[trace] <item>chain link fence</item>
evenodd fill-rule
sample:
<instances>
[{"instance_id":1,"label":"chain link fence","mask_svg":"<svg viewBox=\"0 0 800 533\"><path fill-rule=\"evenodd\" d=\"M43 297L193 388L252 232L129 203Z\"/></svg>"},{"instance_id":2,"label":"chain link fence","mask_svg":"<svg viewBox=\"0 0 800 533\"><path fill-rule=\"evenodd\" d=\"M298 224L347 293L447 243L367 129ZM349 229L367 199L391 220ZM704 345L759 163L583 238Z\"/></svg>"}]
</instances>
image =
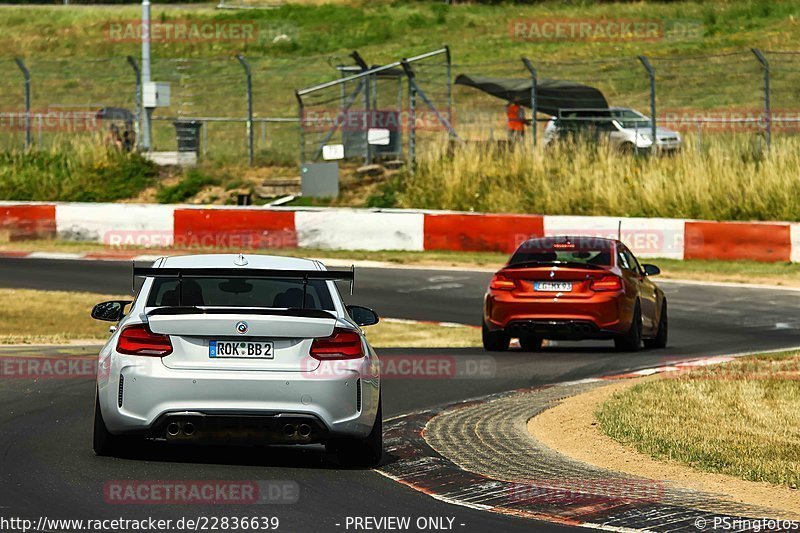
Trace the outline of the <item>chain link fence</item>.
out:
<instances>
[{"instance_id":1,"label":"chain link fence","mask_svg":"<svg viewBox=\"0 0 800 533\"><path fill-rule=\"evenodd\" d=\"M215 161L245 163L252 149L255 164L292 164L323 159L323 145L342 145L345 157L369 163L378 159L410 160L426 143L490 141L508 138L505 102L472 88L452 83L459 73L509 79L567 80L599 88L611 106L632 108L656 117L656 126L681 132L686 143L702 148L712 139L759 148L800 131L800 51L746 50L711 55L631 57L575 61L554 61L530 56L529 67L519 58L503 58L491 63L461 63L452 60L447 47L404 61L399 58L382 66L369 65L359 54L289 59L263 57L182 59L155 58L152 63L152 80L171 84L170 107L156 109L153 118L153 150L176 150L175 120L195 120L201 123L200 157ZM82 136L107 138L112 128L137 130L140 110L135 58L120 57L86 60L34 58L0 59L6 75L0 79L0 149L31 147L45 149ZM548 115L537 115L536 135L528 128L530 141L541 145ZM248 91L246 64L250 71L252 91Z\"/></svg>"},{"instance_id":2,"label":"chain link fence","mask_svg":"<svg viewBox=\"0 0 800 533\"><path fill-rule=\"evenodd\" d=\"M438 138L442 130L452 137L457 138L452 121L452 96L450 49L444 48L382 65L369 65L357 52L351 55L352 65L337 65L340 78L296 91L300 123L300 162L312 162L328 159L360 159L367 165L378 160L400 160L406 153L412 160L418 144Z\"/></svg>"}]
</instances>

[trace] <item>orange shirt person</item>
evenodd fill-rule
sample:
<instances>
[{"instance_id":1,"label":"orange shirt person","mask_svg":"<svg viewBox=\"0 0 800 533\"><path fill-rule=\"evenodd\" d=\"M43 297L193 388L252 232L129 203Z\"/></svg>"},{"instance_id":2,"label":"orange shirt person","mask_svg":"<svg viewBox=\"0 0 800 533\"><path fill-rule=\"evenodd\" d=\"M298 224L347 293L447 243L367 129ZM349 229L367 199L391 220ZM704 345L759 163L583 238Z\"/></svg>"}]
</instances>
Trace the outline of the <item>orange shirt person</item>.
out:
<instances>
[{"instance_id":1,"label":"orange shirt person","mask_svg":"<svg viewBox=\"0 0 800 533\"><path fill-rule=\"evenodd\" d=\"M508 132L510 140L515 141L523 138L525 133L525 124L527 123L524 110L521 105L514 101L509 101L506 107L506 112Z\"/></svg>"}]
</instances>

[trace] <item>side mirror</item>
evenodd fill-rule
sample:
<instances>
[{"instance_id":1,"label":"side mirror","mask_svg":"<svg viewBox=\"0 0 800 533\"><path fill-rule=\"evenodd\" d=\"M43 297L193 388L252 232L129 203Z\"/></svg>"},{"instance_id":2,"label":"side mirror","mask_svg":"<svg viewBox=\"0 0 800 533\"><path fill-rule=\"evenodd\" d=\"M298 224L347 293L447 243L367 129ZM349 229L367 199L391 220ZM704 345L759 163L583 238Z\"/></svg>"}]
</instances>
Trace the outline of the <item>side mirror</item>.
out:
<instances>
[{"instance_id":1,"label":"side mirror","mask_svg":"<svg viewBox=\"0 0 800 533\"><path fill-rule=\"evenodd\" d=\"M379 318L376 312L369 308L355 305L348 305L346 308L349 314L356 324L360 326L367 326L376 324L379 322Z\"/></svg>"},{"instance_id":2,"label":"side mirror","mask_svg":"<svg viewBox=\"0 0 800 533\"><path fill-rule=\"evenodd\" d=\"M649 277L650 276L655 276L660 274L661 273L660 268L654 265L650 264L643 264L642 267L644 271L644 275Z\"/></svg>"},{"instance_id":3,"label":"side mirror","mask_svg":"<svg viewBox=\"0 0 800 533\"><path fill-rule=\"evenodd\" d=\"M94 319L106 321L116 322L123 319L125 306L133 302L128 300L120 300L118 301L109 301L96 304L92 310L91 315Z\"/></svg>"}]
</instances>

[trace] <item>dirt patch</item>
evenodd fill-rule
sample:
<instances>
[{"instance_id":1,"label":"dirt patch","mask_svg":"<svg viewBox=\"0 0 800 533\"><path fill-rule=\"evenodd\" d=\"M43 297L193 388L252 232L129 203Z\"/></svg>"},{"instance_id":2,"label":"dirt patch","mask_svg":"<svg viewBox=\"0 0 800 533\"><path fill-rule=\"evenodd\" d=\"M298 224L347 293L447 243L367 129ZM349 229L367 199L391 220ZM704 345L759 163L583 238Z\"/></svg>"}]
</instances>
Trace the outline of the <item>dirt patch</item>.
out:
<instances>
[{"instance_id":1,"label":"dirt patch","mask_svg":"<svg viewBox=\"0 0 800 533\"><path fill-rule=\"evenodd\" d=\"M602 433L594 414L598 407L614 393L647 379L661 379L657 377L648 377L616 382L566 399L558 405L529 420L528 429L532 436L545 445L573 459L603 468L656 480L666 481L680 487L717 494L730 501L774 509L784 519L800 519L800 491L764 483L753 482L726 475L700 472L682 464L658 461L629 447L624 446Z\"/></svg>"}]
</instances>

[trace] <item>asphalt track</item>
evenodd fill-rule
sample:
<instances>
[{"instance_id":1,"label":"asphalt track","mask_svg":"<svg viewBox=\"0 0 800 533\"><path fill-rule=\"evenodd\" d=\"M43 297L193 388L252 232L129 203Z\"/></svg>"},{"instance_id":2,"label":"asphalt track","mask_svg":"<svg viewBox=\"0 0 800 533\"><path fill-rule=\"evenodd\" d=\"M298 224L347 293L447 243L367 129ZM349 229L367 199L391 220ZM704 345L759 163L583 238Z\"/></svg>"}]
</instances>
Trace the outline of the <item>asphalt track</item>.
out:
<instances>
[{"instance_id":1,"label":"asphalt track","mask_svg":"<svg viewBox=\"0 0 800 533\"><path fill-rule=\"evenodd\" d=\"M0 399L6 408L0 414L0 503L2 516L81 518L173 518L205 516L278 516L282 531L357 531L346 527L346 517L409 516L413 522L419 517L454 517L453 531L521 531L568 529L563 527L449 505L396 483L370 470L343 470L316 448L185 448L145 447L137 456L123 459L94 457L89 444L94 385L90 379L58 380L0 379ZM562 343L535 354L515 352L494 355L494 374L491 378L400 379L384 380L384 414L386 418L451 402L517 388L544 385L626 371L682 359L800 345L800 292L673 283L662 283L670 303L671 342L667 349L632 354L617 354L608 343ZM488 273L403 269L361 269L357 270L355 295L346 300L375 308L382 316L479 324L482 294L489 277ZM295 480L300 486L299 500L296 504L199 507L195 505L109 505L104 502L103 487L108 480L153 480ZM0 286L120 294L130 292L130 263L25 259L0 259ZM486 355L482 350L380 350L381 354L431 355L446 354L463 360ZM384 456L385 463L394 461L390 450Z\"/></svg>"}]
</instances>

